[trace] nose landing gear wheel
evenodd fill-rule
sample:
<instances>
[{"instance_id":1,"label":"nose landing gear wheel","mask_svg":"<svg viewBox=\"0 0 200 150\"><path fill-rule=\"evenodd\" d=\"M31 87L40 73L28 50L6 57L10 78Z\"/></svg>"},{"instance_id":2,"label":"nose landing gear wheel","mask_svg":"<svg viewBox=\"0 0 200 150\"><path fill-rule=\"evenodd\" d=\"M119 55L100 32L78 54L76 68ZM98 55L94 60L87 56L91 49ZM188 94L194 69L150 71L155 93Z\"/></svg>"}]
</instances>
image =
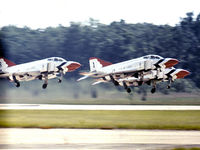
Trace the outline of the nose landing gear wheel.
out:
<instances>
[{"instance_id":1,"label":"nose landing gear wheel","mask_svg":"<svg viewBox=\"0 0 200 150\"><path fill-rule=\"evenodd\" d=\"M47 88L47 84L43 84L42 88L45 89Z\"/></svg>"},{"instance_id":2,"label":"nose landing gear wheel","mask_svg":"<svg viewBox=\"0 0 200 150\"><path fill-rule=\"evenodd\" d=\"M127 88L127 93L131 93L131 89L129 88Z\"/></svg>"},{"instance_id":3,"label":"nose landing gear wheel","mask_svg":"<svg viewBox=\"0 0 200 150\"><path fill-rule=\"evenodd\" d=\"M20 87L20 83L18 82L16 82L15 85L16 87Z\"/></svg>"},{"instance_id":4,"label":"nose landing gear wheel","mask_svg":"<svg viewBox=\"0 0 200 150\"><path fill-rule=\"evenodd\" d=\"M169 85L168 84L167 89L170 89L172 87Z\"/></svg>"},{"instance_id":5,"label":"nose landing gear wheel","mask_svg":"<svg viewBox=\"0 0 200 150\"><path fill-rule=\"evenodd\" d=\"M156 92L156 88L152 88L151 91L152 94Z\"/></svg>"}]
</instances>

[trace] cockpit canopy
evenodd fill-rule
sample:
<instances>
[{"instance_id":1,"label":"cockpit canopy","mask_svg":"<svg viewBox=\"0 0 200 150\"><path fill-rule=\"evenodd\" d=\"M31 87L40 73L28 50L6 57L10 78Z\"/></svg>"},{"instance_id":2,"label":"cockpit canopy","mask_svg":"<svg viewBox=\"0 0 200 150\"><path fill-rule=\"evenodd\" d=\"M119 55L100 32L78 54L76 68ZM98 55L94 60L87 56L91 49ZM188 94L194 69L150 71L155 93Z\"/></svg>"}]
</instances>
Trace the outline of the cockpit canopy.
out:
<instances>
[{"instance_id":1,"label":"cockpit canopy","mask_svg":"<svg viewBox=\"0 0 200 150\"><path fill-rule=\"evenodd\" d=\"M50 57L52 58L48 58L47 61L62 62L67 61L62 58L58 57Z\"/></svg>"},{"instance_id":2,"label":"cockpit canopy","mask_svg":"<svg viewBox=\"0 0 200 150\"><path fill-rule=\"evenodd\" d=\"M144 59L162 59L164 58L158 55L147 55L142 58Z\"/></svg>"}]
</instances>

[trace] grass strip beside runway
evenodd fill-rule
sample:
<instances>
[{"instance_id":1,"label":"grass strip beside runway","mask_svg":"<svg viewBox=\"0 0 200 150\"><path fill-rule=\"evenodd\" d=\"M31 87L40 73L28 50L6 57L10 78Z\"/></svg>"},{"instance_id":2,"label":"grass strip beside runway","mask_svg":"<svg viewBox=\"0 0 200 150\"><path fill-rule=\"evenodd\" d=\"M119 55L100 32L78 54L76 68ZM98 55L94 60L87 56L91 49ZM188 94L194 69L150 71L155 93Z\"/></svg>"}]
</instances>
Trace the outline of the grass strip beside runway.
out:
<instances>
[{"instance_id":1,"label":"grass strip beside runway","mask_svg":"<svg viewBox=\"0 0 200 150\"><path fill-rule=\"evenodd\" d=\"M141 111L129 110L131 111L123 110L114 110L110 111L106 110L98 111L100 110L87 110L89 111L81 110L0 110L0 127L14 127L37 128L83 128L118 129L161 129L194 130L200 130L200 111L150 111L146 110Z\"/></svg>"}]
</instances>

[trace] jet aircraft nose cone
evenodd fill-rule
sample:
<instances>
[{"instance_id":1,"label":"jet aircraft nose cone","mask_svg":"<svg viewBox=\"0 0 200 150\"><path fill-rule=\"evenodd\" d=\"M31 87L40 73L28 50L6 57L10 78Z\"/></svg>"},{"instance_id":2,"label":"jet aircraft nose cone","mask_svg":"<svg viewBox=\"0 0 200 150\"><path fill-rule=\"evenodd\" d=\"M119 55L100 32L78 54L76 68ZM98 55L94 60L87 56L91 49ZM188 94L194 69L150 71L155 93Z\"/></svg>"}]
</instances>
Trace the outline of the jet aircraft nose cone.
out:
<instances>
[{"instance_id":1,"label":"jet aircraft nose cone","mask_svg":"<svg viewBox=\"0 0 200 150\"><path fill-rule=\"evenodd\" d=\"M178 63L179 61L176 59L170 58L165 64L166 68L168 68L172 67Z\"/></svg>"},{"instance_id":2,"label":"jet aircraft nose cone","mask_svg":"<svg viewBox=\"0 0 200 150\"><path fill-rule=\"evenodd\" d=\"M182 70L180 71L176 74L177 78L178 79L183 78L188 75L190 74L190 72L186 70Z\"/></svg>"},{"instance_id":3,"label":"jet aircraft nose cone","mask_svg":"<svg viewBox=\"0 0 200 150\"><path fill-rule=\"evenodd\" d=\"M73 71L77 69L81 66L81 64L77 62L71 62L67 67L69 72Z\"/></svg>"}]
</instances>

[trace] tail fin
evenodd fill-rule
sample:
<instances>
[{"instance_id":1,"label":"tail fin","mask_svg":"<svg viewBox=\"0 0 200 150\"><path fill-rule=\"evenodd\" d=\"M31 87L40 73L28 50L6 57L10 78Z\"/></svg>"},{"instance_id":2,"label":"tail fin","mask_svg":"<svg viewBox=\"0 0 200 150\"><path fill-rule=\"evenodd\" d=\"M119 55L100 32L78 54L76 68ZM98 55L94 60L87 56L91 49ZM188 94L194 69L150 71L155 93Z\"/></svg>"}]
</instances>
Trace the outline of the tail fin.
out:
<instances>
[{"instance_id":1,"label":"tail fin","mask_svg":"<svg viewBox=\"0 0 200 150\"><path fill-rule=\"evenodd\" d=\"M90 69L91 72L96 71L103 67L111 65L112 63L99 59L99 58L92 57L89 59Z\"/></svg>"},{"instance_id":2,"label":"tail fin","mask_svg":"<svg viewBox=\"0 0 200 150\"><path fill-rule=\"evenodd\" d=\"M17 65L12 62L4 58L0 58L0 70L2 71L8 67L10 67L15 65Z\"/></svg>"}]
</instances>

